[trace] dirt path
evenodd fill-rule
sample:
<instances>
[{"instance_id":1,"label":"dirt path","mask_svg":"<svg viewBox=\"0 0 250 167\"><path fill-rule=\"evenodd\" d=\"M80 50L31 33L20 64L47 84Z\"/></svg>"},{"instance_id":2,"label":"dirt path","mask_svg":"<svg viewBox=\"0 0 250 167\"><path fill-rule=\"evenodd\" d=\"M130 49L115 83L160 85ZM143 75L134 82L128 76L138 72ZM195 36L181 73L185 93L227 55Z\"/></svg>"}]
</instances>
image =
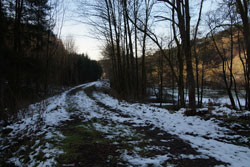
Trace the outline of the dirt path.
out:
<instances>
[{"instance_id":1,"label":"dirt path","mask_svg":"<svg viewBox=\"0 0 250 167\"><path fill-rule=\"evenodd\" d=\"M0 166L9 166L13 167L18 166L55 166L112 167L119 166L123 167L132 166L158 166L193 166L215 166L219 165L226 166L231 164L220 161L217 157L210 154L211 150L207 149L204 155L199 149L203 145L191 145L190 142L180 138L179 133L170 133L178 127L170 128L169 131L157 126L157 121L152 122L153 119L143 119L132 114L134 110L138 110L137 114L144 113L144 109L140 108L140 104L136 106L132 104L118 103L117 106L107 105L103 99L105 90L97 88L98 82L83 85L76 87L57 96L48 99L40 103L32 105L27 111L31 115L13 124L3 128L0 132ZM184 131L180 132L206 142L211 142L218 139L211 136L206 140L203 134L198 133L204 129L195 131L200 120L195 123L185 120L189 130L193 125L192 134L188 134ZM237 152L231 156L243 155L247 163L248 152L244 152L244 148L232 146ZM186 117L175 118L177 117L167 117L175 120L166 120L166 122L172 122L179 121ZM157 108L151 108L147 106L149 113L156 112ZM124 112L127 108L130 112ZM209 127L211 124L203 124ZM157 115L156 120L161 116ZM220 143L216 143L220 147ZM243 154L238 154L243 151ZM184 126L182 124L179 128Z\"/></svg>"},{"instance_id":2,"label":"dirt path","mask_svg":"<svg viewBox=\"0 0 250 167\"><path fill-rule=\"evenodd\" d=\"M94 90L92 86L83 90L94 103L96 110L95 112L106 110L107 115L100 118L95 117L87 121L84 118L84 116L76 114L72 115L72 120L65 122L63 127L59 129L66 138L64 141L64 151L67 153L63 155L58 160L60 164L79 166L135 166L138 162L137 166L141 166L141 162L142 160L145 166L167 166L171 165L178 166L206 166L225 165L225 163L218 161L212 157L203 156L184 141L176 136L168 133L155 127L149 123L143 126L139 126L136 122L131 121L130 116L125 114L121 111L116 109L113 109L94 98L92 94ZM72 96L82 89L78 89L68 93ZM120 118L116 120L111 120L114 116ZM77 111L77 107L73 108ZM71 105L76 106L76 103ZM126 120L124 121L118 121L120 120Z\"/></svg>"}]
</instances>

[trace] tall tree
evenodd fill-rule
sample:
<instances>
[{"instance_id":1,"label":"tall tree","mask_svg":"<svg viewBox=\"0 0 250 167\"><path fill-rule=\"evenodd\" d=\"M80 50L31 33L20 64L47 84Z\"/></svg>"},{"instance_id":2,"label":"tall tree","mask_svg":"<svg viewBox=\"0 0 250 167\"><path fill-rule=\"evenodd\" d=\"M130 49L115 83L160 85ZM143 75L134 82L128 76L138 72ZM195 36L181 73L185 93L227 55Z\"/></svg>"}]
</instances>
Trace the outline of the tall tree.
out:
<instances>
[{"instance_id":1,"label":"tall tree","mask_svg":"<svg viewBox=\"0 0 250 167\"><path fill-rule=\"evenodd\" d=\"M246 88L247 100L246 105L247 109L250 109L250 27L249 23L250 1L248 0L236 0L234 1L237 8L237 10L241 18L243 25L243 30L245 45L247 58L246 62L247 66L247 77Z\"/></svg>"},{"instance_id":2,"label":"tall tree","mask_svg":"<svg viewBox=\"0 0 250 167\"><path fill-rule=\"evenodd\" d=\"M141 93L142 97L145 96L146 92L146 68L145 64L146 50L146 46L147 32L149 28L149 19L154 3L155 3L154 0L145 0L144 2L145 10L145 14L143 24L143 31L142 48L142 63L141 61L142 70L141 79L142 77L141 86Z\"/></svg>"},{"instance_id":3,"label":"tall tree","mask_svg":"<svg viewBox=\"0 0 250 167\"><path fill-rule=\"evenodd\" d=\"M177 1L179 0L157 0L160 1L165 2L170 9L172 9L172 14L176 15L177 21L172 20L174 19L169 18L165 18L165 20L169 20L175 24L177 25L180 34L182 49L183 47L183 53L185 57L186 62L187 82L188 90L189 104L189 108L193 109L194 111L196 107L195 92L195 81L193 71L192 60L191 47L190 26L190 22L191 18L190 13L190 8L189 4L190 4L189 0ZM199 25L199 18L196 25ZM200 4L200 9L202 9L202 5L201 6ZM201 5L204 1L202 0Z\"/></svg>"}]
</instances>

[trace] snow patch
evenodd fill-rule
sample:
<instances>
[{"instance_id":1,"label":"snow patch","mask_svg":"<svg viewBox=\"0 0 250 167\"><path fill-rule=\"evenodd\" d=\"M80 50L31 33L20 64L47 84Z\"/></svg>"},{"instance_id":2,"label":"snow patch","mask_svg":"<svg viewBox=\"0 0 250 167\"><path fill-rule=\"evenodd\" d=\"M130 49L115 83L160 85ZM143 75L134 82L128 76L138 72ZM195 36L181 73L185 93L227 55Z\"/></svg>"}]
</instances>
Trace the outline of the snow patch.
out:
<instances>
[{"instance_id":1,"label":"snow patch","mask_svg":"<svg viewBox=\"0 0 250 167\"><path fill-rule=\"evenodd\" d=\"M97 100L113 109L116 109L134 118L133 122L140 124L144 122L145 125L148 122L161 129L171 134L176 135L191 144L191 146L199 151L205 157L213 157L220 161L228 163L232 166L239 167L237 166L245 167L249 166L250 158L250 149L246 147L233 145L225 142L222 138L236 138L241 136L234 136L226 135L232 131L224 127L219 126L213 119L207 120L203 120L197 116L184 116L185 109L181 109L175 113L172 114L167 111L169 110L154 107L144 104L130 104L124 101L119 101L103 93L96 92L92 94ZM151 163L155 164L157 166L161 162L159 157L152 159L143 159L140 157L137 158L124 154L124 158L135 165L146 166L146 164ZM236 114L235 111L224 108L226 113ZM188 157L191 158L198 158L196 157Z\"/></svg>"}]
</instances>

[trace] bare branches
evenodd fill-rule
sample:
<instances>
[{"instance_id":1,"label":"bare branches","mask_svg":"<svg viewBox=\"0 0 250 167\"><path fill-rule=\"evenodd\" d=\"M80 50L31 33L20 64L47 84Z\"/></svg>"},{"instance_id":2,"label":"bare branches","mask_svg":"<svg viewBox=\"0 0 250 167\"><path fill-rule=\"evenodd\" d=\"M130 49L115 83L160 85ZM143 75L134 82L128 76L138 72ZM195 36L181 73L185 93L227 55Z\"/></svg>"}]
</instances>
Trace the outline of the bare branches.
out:
<instances>
[{"instance_id":1,"label":"bare branches","mask_svg":"<svg viewBox=\"0 0 250 167\"><path fill-rule=\"evenodd\" d=\"M159 18L160 19L156 21L168 21L172 22L176 25L179 26L179 24L175 22L176 21L172 19L164 16L155 16L155 18Z\"/></svg>"},{"instance_id":2,"label":"bare branches","mask_svg":"<svg viewBox=\"0 0 250 167\"><path fill-rule=\"evenodd\" d=\"M201 20L201 16L203 7L204 0L201 0L200 5L200 9L199 7L200 11L199 9L199 14L197 22L195 27L194 40L196 41L197 36L198 32L198 28Z\"/></svg>"}]
</instances>

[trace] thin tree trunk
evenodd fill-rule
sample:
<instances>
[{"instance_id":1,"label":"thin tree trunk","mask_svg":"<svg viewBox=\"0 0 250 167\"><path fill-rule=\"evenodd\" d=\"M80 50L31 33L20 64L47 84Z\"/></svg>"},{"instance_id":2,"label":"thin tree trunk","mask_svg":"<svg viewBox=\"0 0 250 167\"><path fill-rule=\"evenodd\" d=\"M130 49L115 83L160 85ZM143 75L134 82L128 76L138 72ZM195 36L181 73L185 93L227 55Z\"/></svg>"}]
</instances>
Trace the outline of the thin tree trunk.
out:
<instances>
[{"instance_id":1,"label":"thin tree trunk","mask_svg":"<svg viewBox=\"0 0 250 167\"><path fill-rule=\"evenodd\" d=\"M241 45L240 34L240 30L238 30L237 39L238 37L237 41L238 39L238 52L240 60L241 61L244 74L244 79L245 85L247 85L247 72L246 65L241 55ZM247 106L247 99L248 101L247 97L249 96L245 95L245 109ZM243 46L243 52L242 50L243 54L244 56L245 54L245 50ZM246 86L244 87L246 88Z\"/></svg>"},{"instance_id":2,"label":"thin tree trunk","mask_svg":"<svg viewBox=\"0 0 250 167\"><path fill-rule=\"evenodd\" d=\"M148 0L145 0L146 9L145 14L145 20L144 29L142 49L142 72L141 76L142 74L141 93L142 97L144 97L146 93L146 68L145 64L146 50L146 40L147 34L149 14L149 5L147 1Z\"/></svg>"},{"instance_id":3,"label":"thin tree trunk","mask_svg":"<svg viewBox=\"0 0 250 167\"><path fill-rule=\"evenodd\" d=\"M230 100L231 104L233 108L237 108L235 106L234 98L233 98L231 90L228 84L227 78L226 75L226 67L225 65L226 61L224 57L225 53L222 54L218 47L213 35L213 32L212 35L212 39L217 52L219 55L222 61L222 66L223 78L225 85L226 90Z\"/></svg>"},{"instance_id":4,"label":"thin tree trunk","mask_svg":"<svg viewBox=\"0 0 250 167\"><path fill-rule=\"evenodd\" d=\"M246 106L249 111L250 109L250 32L249 23L249 19L248 15L249 11L248 1L246 0L240 1L242 0L236 0L236 4L240 15L243 23L243 30L245 45L247 53L246 68L247 66L247 81L246 88L247 102L247 106Z\"/></svg>"},{"instance_id":5,"label":"thin tree trunk","mask_svg":"<svg viewBox=\"0 0 250 167\"><path fill-rule=\"evenodd\" d=\"M177 37L176 30L174 22L175 22L175 11L173 6L172 11L172 20L173 20L172 24L174 39L177 45L177 57L179 70L179 74L177 82L178 82L178 105L180 105L180 107L185 107L184 89L184 79L183 75L184 67L183 59L181 55L181 46L179 41Z\"/></svg>"},{"instance_id":6,"label":"thin tree trunk","mask_svg":"<svg viewBox=\"0 0 250 167\"><path fill-rule=\"evenodd\" d=\"M136 67L136 96L138 99L139 95L139 76L138 61L138 57L137 42L137 28L138 27L134 26L134 35L135 47L135 51ZM134 0L134 22L136 26L137 24L137 14L138 12L136 8L137 7L139 6L136 6L136 1L138 4L138 1L136 0Z\"/></svg>"},{"instance_id":7,"label":"thin tree trunk","mask_svg":"<svg viewBox=\"0 0 250 167\"><path fill-rule=\"evenodd\" d=\"M234 76L233 75L234 87L235 95L238 103L239 109L242 110L242 108L238 94L237 88L237 84Z\"/></svg>"},{"instance_id":8,"label":"thin tree trunk","mask_svg":"<svg viewBox=\"0 0 250 167\"><path fill-rule=\"evenodd\" d=\"M197 106L199 106L200 102L200 91L199 76L199 60L198 56L196 52L196 47L194 47L194 53L195 61L196 75L196 80L197 94Z\"/></svg>"},{"instance_id":9,"label":"thin tree trunk","mask_svg":"<svg viewBox=\"0 0 250 167\"><path fill-rule=\"evenodd\" d=\"M49 63L50 49L49 44L50 46L50 30L48 30L47 37L47 44L46 53L47 51L46 56L46 62L45 69L46 67L45 72L45 81L44 86L45 96L48 92L48 85L49 71Z\"/></svg>"},{"instance_id":10,"label":"thin tree trunk","mask_svg":"<svg viewBox=\"0 0 250 167\"><path fill-rule=\"evenodd\" d=\"M163 58L161 54L159 56L159 69L158 67L159 71L160 84L159 95L160 103L160 107L162 107L163 95L163 59L161 58Z\"/></svg>"},{"instance_id":11,"label":"thin tree trunk","mask_svg":"<svg viewBox=\"0 0 250 167\"><path fill-rule=\"evenodd\" d=\"M201 87L200 98L200 102L199 107L202 107L203 101L203 97L204 85L204 81L205 69L204 65L205 66L203 61L202 65L202 69L201 80Z\"/></svg>"},{"instance_id":12,"label":"thin tree trunk","mask_svg":"<svg viewBox=\"0 0 250 167\"><path fill-rule=\"evenodd\" d=\"M16 0L15 7L15 17L14 34L14 50L19 57L19 61L20 60L22 55L21 46L21 22L23 9L23 5L24 1L22 0ZM16 68L15 66L16 74L15 86L16 91L19 91L20 81L20 66L19 62L17 63L16 64Z\"/></svg>"},{"instance_id":13,"label":"thin tree trunk","mask_svg":"<svg viewBox=\"0 0 250 167\"><path fill-rule=\"evenodd\" d=\"M232 107L235 109L236 108L234 99L229 85L228 84L226 76L225 63L226 63L224 59L222 60L223 62L223 66L222 67L223 73L223 77L225 84L227 93L228 93L229 98L231 102Z\"/></svg>"},{"instance_id":14,"label":"thin tree trunk","mask_svg":"<svg viewBox=\"0 0 250 167\"><path fill-rule=\"evenodd\" d=\"M107 9L108 20L109 26L110 44L111 42L111 55L112 67L113 79L118 77L116 61L115 54L115 49L113 35L112 31L112 27L110 11L109 3L110 1L108 3L108 0L105 0L106 5ZM115 88L117 88L117 84L115 84Z\"/></svg>"}]
</instances>

